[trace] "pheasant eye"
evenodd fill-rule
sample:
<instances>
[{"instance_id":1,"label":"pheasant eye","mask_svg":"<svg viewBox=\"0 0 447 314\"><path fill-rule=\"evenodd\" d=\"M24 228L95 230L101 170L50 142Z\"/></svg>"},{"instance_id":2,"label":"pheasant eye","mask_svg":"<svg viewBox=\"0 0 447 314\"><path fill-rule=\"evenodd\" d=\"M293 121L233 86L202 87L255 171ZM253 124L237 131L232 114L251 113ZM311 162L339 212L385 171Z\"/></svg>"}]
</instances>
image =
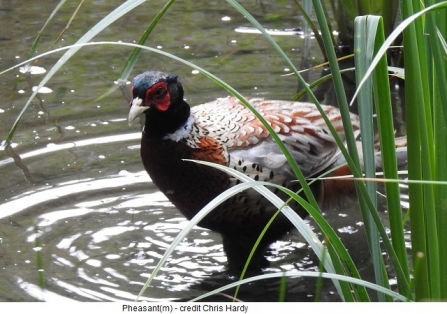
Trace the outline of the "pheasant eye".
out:
<instances>
[{"instance_id":1,"label":"pheasant eye","mask_svg":"<svg viewBox=\"0 0 447 314\"><path fill-rule=\"evenodd\" d=\"M158 82L148 89L146 93L145 104L148 106L155 106L158 110L162 111L166 111L169 107L170 103L170 96L168 92L167 83L165 82Z\"/></svg>"},{"instance_id":2,"label":"pheasant eye","mask_svg":"<svg viewBox=\"0 0 447 314\"><path fill-rule=\"evenodd\" d=\"M160 87L158 87L155 91L153 96L156 98L161 98L165 96L166 94L166 90L164 88Z\"/></svg>"},{"instance_id":3,"label":"pheasant eye","mask_svg":"<svg viewBox=\"0 0 447 314\"><path fill-rule=\"evenodd\" d=\"M162 99L166 96L167 92L167 87L165 82L159 82L154 85L147 90L146 95L147 100L153 100Z\"/></svg>"}]
</instances>

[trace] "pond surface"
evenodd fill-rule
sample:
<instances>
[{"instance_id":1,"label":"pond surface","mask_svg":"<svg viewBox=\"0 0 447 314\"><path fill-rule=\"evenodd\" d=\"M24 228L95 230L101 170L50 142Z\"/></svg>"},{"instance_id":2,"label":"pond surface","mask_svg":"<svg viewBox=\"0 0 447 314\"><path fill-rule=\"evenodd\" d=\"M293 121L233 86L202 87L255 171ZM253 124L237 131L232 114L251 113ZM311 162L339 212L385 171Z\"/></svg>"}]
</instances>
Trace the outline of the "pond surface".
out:
<instances>
[{"instance_id":1,"label":"pond surface","mask_svg":"<svg viewBox=\"0 0 447 314\"><path fill-rule=\"evenodd\" d=\"M100 100L95 100L113 87L131 51L130 47L112 46L84 47L47 83L48 93L41 93L27 110L13 138L12 150L0 152L0 301L55 301L69 299L87 301L134 300L166 249L187 221L157 189L143 169L139 154L140 125L127 123L128 101L118 89ZM273 99L288 99L297 91L297 80L291 76L283 76L289 72L284 62L260 35L235 32L236 28L250 26L248 22L223 1L177 1L156 28L146 44L182 57L210 71L247 96L260 96ZM144 294L141 300L187 300L233 281L225 272L226 260L219 235L205 229L195 228L176 249L171 258ZM34 40L58 1L32 2L22 0L0 2L0 71L25 60ZM190 104L199 104L226 95L224 90L186 66L158 54L143 52L131 76L147 70L159 70L179 75L186 90L185 96ZM28 77L16 69L0 76L0 137L4 140L18 115L43 75L36 74ZM325 213L346 244L367 279L371 278L368 250L357 205L353 203ZM314 270L318 268L317 260L300 235L293 233L273 245L269 258L272 265L265 273L285 270ZM136 42L165 1L148 1L110 26L93 40ZM273 1L240 1L268 29L290 29L302 26L302 21L294 4L280 5ZM62 47L73 43L122 2L120 1L85 2L71 24L54 47ZM304 61L309 64L317 64L323 61L316 43L304 40L299 36L276 36L278 43L297 65ZM78 3L68 1L43 32L37 49L40 54L51 46L66 26ZM238 298L247 301L274 301L278 299L278 281L269 281L244 286ZM315 293L315 279L298 278L287 282L287 301L313 301ZM340 300L331 283L325 280L321 300L335 301ZM40 59L35 65L49 70L62 54L58 53ZM312 53L309 59L302 59L306 42ZM310 80L319 76L319 71L309 72ZM39 278L43 278L45 289L40 288ZM229 300L220 295L211 300Z\"/></svg>"}]
</instances>

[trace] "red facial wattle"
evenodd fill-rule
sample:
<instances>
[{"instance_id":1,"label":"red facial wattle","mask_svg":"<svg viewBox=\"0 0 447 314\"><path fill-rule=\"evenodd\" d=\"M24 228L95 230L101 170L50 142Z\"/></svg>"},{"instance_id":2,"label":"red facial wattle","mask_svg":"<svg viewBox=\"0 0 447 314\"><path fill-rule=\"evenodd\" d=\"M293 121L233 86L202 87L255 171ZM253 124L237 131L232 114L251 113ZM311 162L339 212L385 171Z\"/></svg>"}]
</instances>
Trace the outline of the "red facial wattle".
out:
<instances>
[{"instance_id":1,"label":"red facial wattle","mask_svg":"<svg viewBox=\"0 0 447 314\"><path fill-rule=\"evenodd\" d=\"M144 105L148 106L155 105L156 108L160 111L166 111L169 109L170 105L170 95L168 91L168 87L166 82L158 82L152 86L147 90Z\"/></svg>"}]
</instances>

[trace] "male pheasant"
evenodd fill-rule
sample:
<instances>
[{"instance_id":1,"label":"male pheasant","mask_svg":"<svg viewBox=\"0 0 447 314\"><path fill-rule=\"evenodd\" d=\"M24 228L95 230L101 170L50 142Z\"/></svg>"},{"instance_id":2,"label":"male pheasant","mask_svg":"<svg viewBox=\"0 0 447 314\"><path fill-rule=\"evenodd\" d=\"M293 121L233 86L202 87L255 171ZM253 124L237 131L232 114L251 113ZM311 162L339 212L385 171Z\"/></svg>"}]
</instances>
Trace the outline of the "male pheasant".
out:
<instances>
[{"instance_id":1,"label":"male pheasant","mask_svg":"<svg viewBox=\"0 0 447 314\"><path fill-rule=\"evenodd\" d=\"M184 91L176 76L153 71L148 71L135 77L132 84L133 99L129 115L130 122L143 112L146 116L141 143L141 157L145 168L155 184L178 209L184 215L190 219L209 202L225 190L238 183L236 179L214 168L182 160L187 159L205 160L234 168L254 179L280 184L296 191L300 188L284 156L266 129L253 114L234 97L223 98L191 108L183 98ZM314 176L341 161L341 154L335 141L316 107L309 103L252 98L248 100L270 124L290 151L305 176ZM238 194L222 204L201 221L200 226L221 233L230 271L236 271L242 269L251 250L261 231L277 209L255 191L250 189ZM250 264L251 269L259 269L268 265L263 253L270 244L279 239L293 228L285 216L279 215L268 230ZM330 106L322 107L341 138L344 139L341 115L337 108ZM310 185L317 199L322 192L321 183ZM357 115L350 114L354 130L358 134L359 122ZM308 213L295 203L292 207L302 218Z\"/></svg>"}]
</instances>

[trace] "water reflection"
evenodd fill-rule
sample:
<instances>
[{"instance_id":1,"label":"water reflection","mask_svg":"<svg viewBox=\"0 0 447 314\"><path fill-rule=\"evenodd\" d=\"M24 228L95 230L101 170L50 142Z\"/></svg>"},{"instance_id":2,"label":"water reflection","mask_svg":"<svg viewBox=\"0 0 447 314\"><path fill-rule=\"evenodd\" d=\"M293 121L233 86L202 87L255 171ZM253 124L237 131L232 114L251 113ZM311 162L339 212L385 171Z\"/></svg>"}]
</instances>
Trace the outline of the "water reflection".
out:
<instances>
[{"instance_id":1,"label":"water reflection","mask_svg":"<svg viewBox=\"0 0 447 314\"><path fill-rule=\"evenodd\" d=\"M127 141L141 138L141 132L135 132L137 133L115 135L89 139L74 142L58 144L52 143L47 144L47 147L40 149L21 154L20 157L22 159L39 156L45 154L55 152L72 148L108 143ZM13 162L15 160L12 158L8 158L0 161L0 166L8 164ZM120 119L114 119L113 122L126 121L126 118ZM17 147L17 144L12 143L11 148Z\"/></svg>"},{"instance_id":2,"label":"water reflection","mask_svg":"<svg viewBox=\"0 0 447 314\"><path fill-rule=\"evenodd\" d=\"M42 253L45 257L44 267L46 283L46 291L50 291L79 300L116 300L116 295L126 295L126 299L133 300L174 236L188 223L177 212L161 193L153 189L153 193L143 194L141 190L146 190L148 178L145 172L131 174L124 172L112 177L99 179L87 179L80 182L65 182L56 187L47 188L26 193L1 206L0 213L10 216L14 212L21 214L19 210L38 211L44 208L44 212L32 219L38 228L38 233L33 226L25 227L24 234L27 249L20 253L23 259L34 260L33 247L37 237L43 245ZM179 291L186 289L200 278L223 268L221 264L213 260L213 252L223 258L221 245L208 237L209 233L199 228L191 235L192 239L185 239L176 251L155 284L158 288L150 289L150 294L164 299L169 296L162 290ZM16 282L31 295L36 297L36 287L28 282L34 277L31 271L31 278L21 278ZM23 223L26 217L15 214L14 219ZM38 299L49 297L45 291ZM34 268L32 264L27 263L22 266ZM204 256L199 266L197 260ZM128 192L122 192L124 186ZM99 292L104 289L109 292Z\"/></svg>"}]
</instances>

